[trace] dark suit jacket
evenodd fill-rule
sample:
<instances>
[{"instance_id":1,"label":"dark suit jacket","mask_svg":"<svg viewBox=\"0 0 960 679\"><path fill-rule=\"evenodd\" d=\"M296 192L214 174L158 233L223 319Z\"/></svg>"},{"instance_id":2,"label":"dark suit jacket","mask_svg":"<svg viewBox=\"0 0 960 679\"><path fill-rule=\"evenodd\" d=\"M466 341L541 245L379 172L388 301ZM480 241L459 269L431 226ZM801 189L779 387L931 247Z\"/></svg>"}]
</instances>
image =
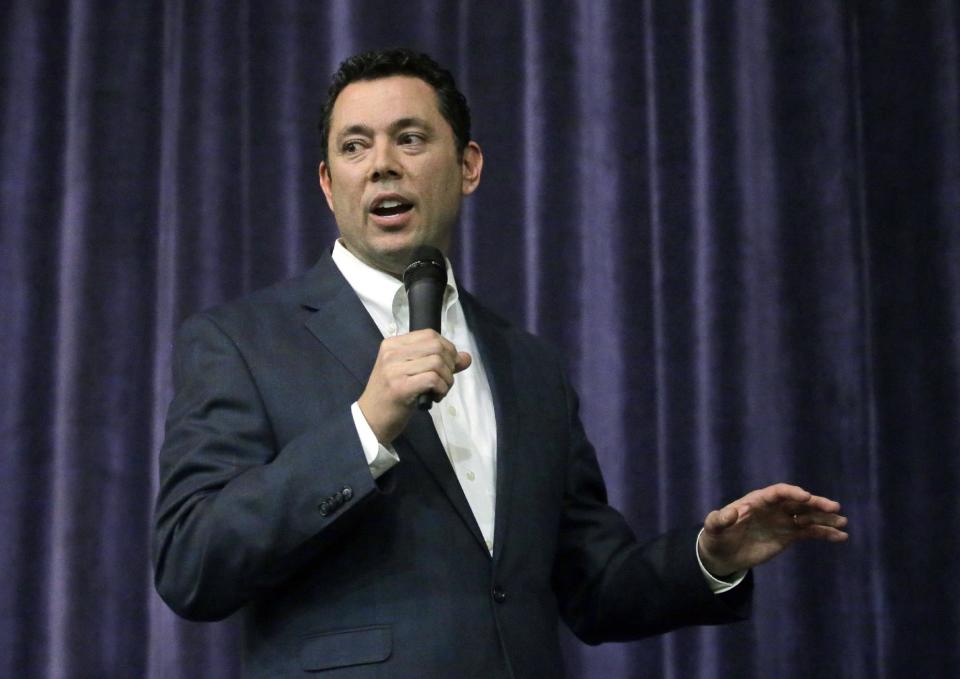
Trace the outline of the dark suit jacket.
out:
<instances>
[{"instance_id":1,"label":"dark suit jacket","mask_svg":"<svg viewBox=\"0 0 960 679\"><path fill-rule=\"evenodd\" d=\"M193 620L217 620L243 609L246 671L252 677L294 677L312 671L331 677L545 678L562 676L557 629L559 616L587 643L638 638L684 625L725 622L743 615L750 587L742 585L732 599L711 594L694 559L695 529L683 530L639 546L622 517L609 507L596 458L579 421L577 401L556 355L535 338L507 324L463 293L464 311L479 346L494 394L498 433L495 547L492 559L427 413L416 412L395 446L402 461L375 482L371 476L349 412L371 370L382 336L327 254L305 275L187 320L178 337L174 370L175 391L160 459L161 478L154 542L157 590L176 613Z\"/></svg>"}]
</instances>

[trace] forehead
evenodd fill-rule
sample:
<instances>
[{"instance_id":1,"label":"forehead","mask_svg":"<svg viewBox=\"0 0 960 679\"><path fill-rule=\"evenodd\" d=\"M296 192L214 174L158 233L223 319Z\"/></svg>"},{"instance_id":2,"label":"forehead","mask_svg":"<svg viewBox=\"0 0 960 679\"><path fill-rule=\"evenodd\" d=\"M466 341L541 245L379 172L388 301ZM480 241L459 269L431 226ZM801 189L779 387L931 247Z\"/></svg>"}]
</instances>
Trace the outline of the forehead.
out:
<instances>
[{"instance_id":1,"label":"forehead","mask_svg":"<svg viewBox=\"0 0 960 679\"><path fill-rule=\"evenodd\" d=\"M332 112L331 131L335 132L342 127L361 124L377 127L377 123L386 124L396 119L412 117L419 118L432 122L442 118L438 105L437 94L431 85L418 78L407 76L392 76L384 78L353 82L344 88L337 98Z\"/></svg>"}]
</instances>

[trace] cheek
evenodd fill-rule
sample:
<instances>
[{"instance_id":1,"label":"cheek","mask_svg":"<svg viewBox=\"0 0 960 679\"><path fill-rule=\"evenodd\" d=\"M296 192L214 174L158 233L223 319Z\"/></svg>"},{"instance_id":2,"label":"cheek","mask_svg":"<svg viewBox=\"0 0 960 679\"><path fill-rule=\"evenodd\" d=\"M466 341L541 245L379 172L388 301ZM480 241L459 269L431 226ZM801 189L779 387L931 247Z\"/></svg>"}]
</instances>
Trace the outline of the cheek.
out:
<instances>
[{"instance_id":1,"label":"cheek","mask_svg":"<svg viewBox=\"0 0 960 679\"><path fill-rule=\"evenodd\" d=\"M428 176L434 177L435 181L429 182L424 191L434 198L441 200L445 203L452 199L456 199L461 195L462 187L462 177L460 173L451 169L449 163L443 163L437 162L434 167L429 168Z\"/></svg>"},{"instance_id":2,"label":"cheek","mask_svg":"<svg viewBox=\"0 0 960 679\"><path fill-rule=\"evenodd\" d=\"M354 211L358 209L360 197L352 187L342 182L334 193L334 201L343 211Z\"/></svg>"}]
</instances>

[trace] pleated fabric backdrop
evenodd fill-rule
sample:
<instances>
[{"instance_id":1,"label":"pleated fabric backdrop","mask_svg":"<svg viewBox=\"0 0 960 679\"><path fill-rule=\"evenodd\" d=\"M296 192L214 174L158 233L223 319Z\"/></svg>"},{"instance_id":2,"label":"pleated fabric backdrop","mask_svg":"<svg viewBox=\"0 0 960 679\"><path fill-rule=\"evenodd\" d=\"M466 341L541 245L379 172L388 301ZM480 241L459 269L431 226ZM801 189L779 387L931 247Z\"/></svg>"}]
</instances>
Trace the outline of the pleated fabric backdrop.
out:
<instances>
[{"instance_id":1,"label":"pleated fabric backdrop","mask_svg":"<svg viewBox=\"0 0 960 679\"><path fill-rule=\"evenodd\" d=\"M951 0L851 2L554 0L515 2L236 0L137 2L7 0L0 11L0 342L0 677L237 677L239 636L235 623L197 624L177 620L154 594L148 548L157 455L170 388L169 361L173 330L186 315L307 268L337 232L316 185L316 117L329 75L343 57L365 48L404 45L427 51L453 70L471 102L487 166L479 193L467 202L453 257L461 281L491 306L563 348L583 400L585 424L599 451L612 499L641 535L700 519L708 510L763 484L788 479L844 502L853 538L843 547L809 544L759 569L753 621L722 629L693 629L634 643L586 648L570 637L565 645L571 677L759 678L960 676L960 499L960 7Z\"/></svg>"}]
</instances>

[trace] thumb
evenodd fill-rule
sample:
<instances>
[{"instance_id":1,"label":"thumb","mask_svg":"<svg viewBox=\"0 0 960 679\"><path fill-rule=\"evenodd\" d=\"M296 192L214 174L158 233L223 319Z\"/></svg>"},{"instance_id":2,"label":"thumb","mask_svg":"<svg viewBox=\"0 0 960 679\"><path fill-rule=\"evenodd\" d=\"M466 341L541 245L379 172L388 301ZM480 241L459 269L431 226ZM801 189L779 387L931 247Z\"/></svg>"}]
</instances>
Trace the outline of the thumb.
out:
<instances>
[{"instance_id":1,"label":"thumb","mask_svg":"<svg viewBox=\"0 0 960 679\"><path fill-rule=\"evenodd\" d=\"M472 358L470 354L465 352L458 352L457 354L454 371L455 373L460 372L468 367L472 364Z\"/></svg>"},{"instance_id":2,"label":"thumb","mask_svg":"<svg viewBox=\"0 0 960 679\"><path fill-rule=\"evenodd\" d=\"M722 509L710 512L705 519L704 526L707 531L713 533L720 532L733 525L736 521L739 515L736 507L727 507Z\"/></svg>"}]
</instances>

